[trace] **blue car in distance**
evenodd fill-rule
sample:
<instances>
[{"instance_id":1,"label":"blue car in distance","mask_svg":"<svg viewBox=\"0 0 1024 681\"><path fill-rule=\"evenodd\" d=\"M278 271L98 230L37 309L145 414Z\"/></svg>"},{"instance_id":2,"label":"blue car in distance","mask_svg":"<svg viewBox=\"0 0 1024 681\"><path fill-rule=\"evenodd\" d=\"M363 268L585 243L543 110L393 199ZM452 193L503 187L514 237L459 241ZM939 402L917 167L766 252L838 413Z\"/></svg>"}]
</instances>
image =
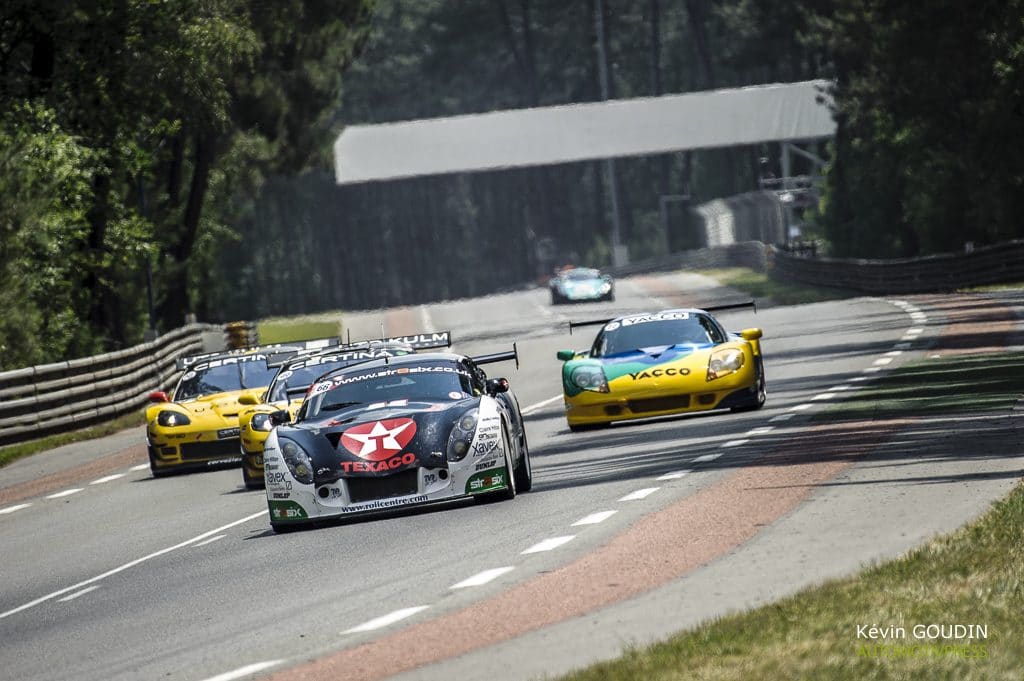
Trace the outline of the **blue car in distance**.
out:
<instances>
[{"instance_id":1,"label":"blue car in distance","mask_svg":"<svg viewBox=\"0 0 1024 681\"><path fill-rule=\"evenodd\" d=\"M553 305L588 301L614 301L614 280L610 275L602 274L598 269L579 267L567 267L559 269L549 283L551 295L551 301Z\"/></svg>"}]
</instances>

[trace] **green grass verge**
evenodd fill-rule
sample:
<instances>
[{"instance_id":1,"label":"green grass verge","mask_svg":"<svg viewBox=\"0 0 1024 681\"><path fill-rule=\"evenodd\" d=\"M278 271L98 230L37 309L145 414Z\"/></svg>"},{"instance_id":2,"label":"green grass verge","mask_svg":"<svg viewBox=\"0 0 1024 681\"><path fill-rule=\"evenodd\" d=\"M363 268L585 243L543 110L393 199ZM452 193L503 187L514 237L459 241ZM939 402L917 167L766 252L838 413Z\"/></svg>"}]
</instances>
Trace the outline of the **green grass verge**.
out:
<instances>
[{"instance_id":1,"label":"green grass verge","mask_svg":"<svg viewBox=\"0 0 1024 681\"><path fill-rule=\"evenodd\" d=\"M1018 487L981 519L950 536L933 541L902 558L867 570L857 577L829 583L748 613L724 617L649 648L629 651L623 658L562 677L568 681L648 681L698 679L705 681L799 679L839 681L887 680L914 681L982 681L1018 679L1024 666L1024 641L1021 612L1024 607L1024 487ZM934 624L987 624L987 640L915 640L913 626ZM874 641L857 638L857 626L905 627L907 639Z\"/></svg>"},{"instance_id":2,"label":"green grass verge","mask_svg":"<svg viewBox=\"0 0 1024 681\"><path fill-rule=\"evenodd\" d=\"M106 436L134 427L145 424L144 411L139 411L84 429L54 435L29 442L11 445L0 448L0 467L5 466L19 459L64 445Z\"/></svg>"},{"instance_id":3,"label":"green grass verge","mask_svg":"<svg viewBox=\"0 0 1024 681\"><path fill-rule=\"evenodd\" d=\"M731 268L700 270L695 272L714 279L724 286L736 289L746 293L757 299L769 300L780 305L790 305L817 302L863 296L862 292L831 288L816 287L779 282L771 279L766 274L747 268Z\"/></svg>"},{"instance_id":4,"label":"green grass verge","mask_svg":"<svg viewBox=\"0 0 1024 681\"><path fill-rule=\"evenodd\" d=\"M859 575L808 589L772 605L720 618L647 648L629 650L618 660L600 664L560 678L566 681L649 681L699 679L703 681L806 679L837 681L885 680L900 681L983 681L1020 678L1024 663L1024 497L1024 486L1019 486L981 518L947 537L936 539L898 559L865 570ZM927 360L892 371L835 406L827 416L890 417L963 413L1009 409L1020 398L1024 367L1020 356L980 355ZM987 624L987 640L915 639L913 626L935 624ZM906 639L870 640L856 636L858 626L904 627Z\"/></svg>"},{"instance_id":5,"label":"green grass verge","mask_svg":"<svg viewBox=\"0 0 1024 681\"><path fill-rule=\"evenodd\" d=\"M967 355L923 360L889 371L884 378L866 384L816 416L816 420L834 420L838 416L856 420L972 413L1008 409L1019 399L1024 391L1024 356L1020 352L998 355Z\"/></svg>"},{"instance_id":6,"label":"green grass verge","mask_svg":"<svg viewBox=\"0 0 1024 681\"><path fill-rule=\"evenodd\" d=\"M298 317L293 319L285 318L277 318L264 320L257 322L257 330L261 344L266 344L334 337L339 337L341 333L341 322L340 317L334 321L313 319Z\"/></svg>"}]
</instances>

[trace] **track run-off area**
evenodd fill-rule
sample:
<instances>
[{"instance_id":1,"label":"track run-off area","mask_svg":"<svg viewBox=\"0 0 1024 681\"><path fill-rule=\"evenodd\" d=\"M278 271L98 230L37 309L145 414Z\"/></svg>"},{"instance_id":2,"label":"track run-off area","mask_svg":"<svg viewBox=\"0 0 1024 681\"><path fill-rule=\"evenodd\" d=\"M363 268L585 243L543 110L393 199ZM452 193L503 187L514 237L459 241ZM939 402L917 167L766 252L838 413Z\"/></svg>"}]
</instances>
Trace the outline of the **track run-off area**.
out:
<instances>
[{"instance_id":1,"label":"track run-off area","mask_svg":"<svg viewBox=\"0 0 1024 681\"><path fill-rule=\"evenodd\" d=\"M195 681L242 679L535 679L617 656L628 646L649 643L715 616L755 606L903 552L976 517L1015 485L1022 471L1016 410L973 410L960 417L860 413L861 419L840 418L844 401L882 381L897 367L1020 346L1024 298L1019 292L865 298L717 314L729 331L762 327L769 400L763 410L658 419L572 434L564 422L557 350L588 347L595 329L568 331L568 321L609 317L622 313L743 301L745 297L701 276L681 273L638 276L618 281L616 302L552 307L545 288L376 312L345 313L343 322L354 338L428 331L451 330L457 352L480 354L518 348L521 362L487 365L488 375L508 377L524 411L534 470L534 490L507 502L458 504L345 522L277 536L270 529L264 492L245 490L238 468L154 479L149 475L142 428L28 457L0 470L0 544L3 548L3 586L0 590L0 662L8 679L159 679Z\"/></svg>"}]
</instances>

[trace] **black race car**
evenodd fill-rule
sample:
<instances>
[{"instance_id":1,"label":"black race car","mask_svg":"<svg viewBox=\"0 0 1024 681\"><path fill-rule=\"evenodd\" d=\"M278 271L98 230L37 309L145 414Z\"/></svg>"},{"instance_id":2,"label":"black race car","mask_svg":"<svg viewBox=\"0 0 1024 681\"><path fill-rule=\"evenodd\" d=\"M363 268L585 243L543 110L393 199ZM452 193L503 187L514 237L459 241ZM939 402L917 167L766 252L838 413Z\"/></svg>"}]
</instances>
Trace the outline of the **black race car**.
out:
<instances>
[{"instance_id":1,"label":"black race car","mask_svg":"<svg viewBox=\"0 0 1024 681\"><path fill-rule=\"evenodd\" d=\"M505 378L488 378L479 365L518 358L514 348L511 352L472 357L448 353L424 353L370 361L333 371L317 379L292 423L283 409L272 416L280 425L271 432L264 447L264 478L272 527L278 531L319 519L371 512L468 497L512 498L532 487L532 473L525 429L518 404Z\"/></svg>"}]
</instances>

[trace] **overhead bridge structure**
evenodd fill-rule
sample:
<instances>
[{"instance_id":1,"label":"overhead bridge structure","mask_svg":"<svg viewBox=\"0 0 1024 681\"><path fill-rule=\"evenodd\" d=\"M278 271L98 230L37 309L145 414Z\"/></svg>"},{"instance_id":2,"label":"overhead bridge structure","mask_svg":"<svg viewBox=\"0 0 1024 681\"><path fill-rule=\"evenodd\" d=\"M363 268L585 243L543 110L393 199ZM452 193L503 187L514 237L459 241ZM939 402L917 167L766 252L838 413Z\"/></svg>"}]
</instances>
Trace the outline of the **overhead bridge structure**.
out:
<instances>
[{"instance_id":1,"label":"overhead bridge structure","mask_svg":"<svg viewBox=\"0 0 1024 681\"><path fill-rule=\"evenodd\" d=\"M663 96L506 111L370 125L351 125L344 130L334 144L336 183L343 185L431 175L492 170L774 142L791 143L832 137L836 127L828 103L829 80L816 80Z\"/></svg>"}]
</instances>

